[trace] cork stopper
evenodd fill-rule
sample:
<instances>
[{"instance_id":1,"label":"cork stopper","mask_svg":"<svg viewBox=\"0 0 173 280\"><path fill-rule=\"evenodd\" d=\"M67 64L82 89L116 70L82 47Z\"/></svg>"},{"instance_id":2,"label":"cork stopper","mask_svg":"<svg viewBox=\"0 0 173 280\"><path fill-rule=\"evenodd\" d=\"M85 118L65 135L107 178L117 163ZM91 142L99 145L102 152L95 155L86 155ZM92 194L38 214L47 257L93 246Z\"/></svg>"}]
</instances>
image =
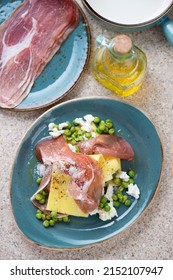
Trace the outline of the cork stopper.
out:
<instances>
[{"instance_id":1,"label":"cork stopper","mask_svg":"<svg viewBox=\"0 0 173 280\"><path fill-rule=\"evenodd\" d=\"M122 34L124 35L119 35L115 37L114 42L114 47L113 47L115 52L119 55L124 55L126 54L131 50L132 46L132 41L130 37L126 35Z\"/></svg>"}]
</instances>

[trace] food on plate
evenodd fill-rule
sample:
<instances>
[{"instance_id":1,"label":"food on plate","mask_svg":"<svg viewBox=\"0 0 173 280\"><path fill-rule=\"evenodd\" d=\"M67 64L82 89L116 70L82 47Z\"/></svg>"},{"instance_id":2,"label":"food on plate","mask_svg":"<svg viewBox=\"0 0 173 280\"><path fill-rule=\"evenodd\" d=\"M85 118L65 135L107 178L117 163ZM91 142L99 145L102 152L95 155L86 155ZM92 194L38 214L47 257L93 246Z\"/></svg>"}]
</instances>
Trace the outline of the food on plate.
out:
<instances>
[{"instance_id":1,"label":"food on plate","mask_svg":"<svg viewBox=\"0 0 173 280\"><path fill-rule=\"evenodd\" d=\"M108 119L105 121L89 114L81 118L77 118L72 122L67 121L60 124L50 123L48 127L49 132L49 136L39 141L35 147L35 154L38 160L37 168L38 180L37 178L38 189L30 199L37 208L36 213L36 217L43 221L44 227L52 226L58 221L70 222L69 216L75 216L87 218L91 215L98 214L99 218L104 221L109 220L118 215L117 208L122 202L127 207L131 205L131 197L138 199L140 195L140 191L135 181L135 174L134 170L130 169L126 172L121 169L121 160L133 160L134 156L134 151L130 144L124 139L114 134L113 122Z\"/></svg>"},{"instance_id":2,"label":"food on plate","mask_svg":"<svg viewBox=\"0 0 173 280\"><path fill-rule=\"evenodd\" d=\"M87 217L88 213L83 212L82 210L77 204L74 198L69 195L68 194L68 188L71 180L70 176L64 173L58 171L54 171L52 174L49 197L47 205L47 210L51 211L55 211L58 213L64 213L69 214L75 216L83 217Z\"/></svg>"},{"instance_id":3,"label":"food on plate","mask_svg":"<svg viewBox=\"0 0 173 280\"><path fill-rule=\"evenodd\" d=\"M129 160L133 159L134 155L133 149L132 148L129 143L122 138L116 135L100 135L99 137L93 138L89 140L80 142L78 146L81 152L85 154L104 154L102 155L117 157L122 159Z\"/></svg>"},{"instance_id":4,"label":"food on plate","mask_svg":"<svg viewBox=\"0 0 173 280\"><path fill-rule=\"evenodd\" d=\"M71 150L63 136L60 136L57 138L44 139L37 144L35 149L37 158L45 164L49 164L56 163L56 169L70 176L72 181L69 181L68 191L69 195L73 197L82 210L85 212L93 211L98 204L102 192L103 184L103 178L102 173L97 161L86 155L81 153L76 153Z\"/></svg>"},{"instance_id":5,"label":"food on plate","mask_svg":"<svg viewBox=\"0 0 173 280\"><path fill-rule=\"evenodd\" d=\"M0 106L6 108L14 108L28 95L35 80L40 74L46 65L51 59L71 32L76 28L79 22L79 12L77 7L73 0L24 0L23 2L1 26L0 31Z\"/></svg>"}]
</instances>

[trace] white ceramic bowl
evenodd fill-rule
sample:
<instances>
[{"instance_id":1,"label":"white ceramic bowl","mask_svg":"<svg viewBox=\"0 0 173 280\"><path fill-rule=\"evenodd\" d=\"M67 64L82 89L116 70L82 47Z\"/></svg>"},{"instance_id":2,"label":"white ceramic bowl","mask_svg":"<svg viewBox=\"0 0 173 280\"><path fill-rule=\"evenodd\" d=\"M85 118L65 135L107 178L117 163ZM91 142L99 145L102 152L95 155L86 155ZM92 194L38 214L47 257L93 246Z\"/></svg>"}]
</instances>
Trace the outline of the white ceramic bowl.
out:
<instances>
[{"instance_id":1,"label":"white ceramic bowl","mask_svg":"<svg viewBox=\"0 0 173 280\"><path fill-rule=\"evenodd\" d=\"M173 47L173 22L166 16L173 6L173 0L128 0L82 0L84 5L96 18L100 20L104 23L117 29L121 31L137 31L146 28L150 27L156 24L160 25L164 32L169 42Z\"/></svg>"}]
</instances>

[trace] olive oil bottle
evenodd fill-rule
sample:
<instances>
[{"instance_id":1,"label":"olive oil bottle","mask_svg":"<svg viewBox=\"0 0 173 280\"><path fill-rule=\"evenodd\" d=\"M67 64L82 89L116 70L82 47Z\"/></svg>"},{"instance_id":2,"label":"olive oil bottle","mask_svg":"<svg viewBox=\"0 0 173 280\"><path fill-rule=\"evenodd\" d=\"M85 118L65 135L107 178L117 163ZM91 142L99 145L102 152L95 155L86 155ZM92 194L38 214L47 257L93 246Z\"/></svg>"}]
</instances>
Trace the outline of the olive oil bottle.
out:
<instances>
[{"instance_id":1,"label":"olive oil bottle","mask_svg":"<svg viewBox=\"0 0 173 280\"><path fill-rule=\"evenodd\" d=\"M96 40L97 44L96 52L93 60L92 67L92 71L95 78L99 82L112 91L121 96L127 96L137 91L141 85L145 77L147 68L147 59L145 53L140 49L133 44L131 39L128 35L121 34L110 40L102 35L98 36Z\"/></svg>"}]
</instances>

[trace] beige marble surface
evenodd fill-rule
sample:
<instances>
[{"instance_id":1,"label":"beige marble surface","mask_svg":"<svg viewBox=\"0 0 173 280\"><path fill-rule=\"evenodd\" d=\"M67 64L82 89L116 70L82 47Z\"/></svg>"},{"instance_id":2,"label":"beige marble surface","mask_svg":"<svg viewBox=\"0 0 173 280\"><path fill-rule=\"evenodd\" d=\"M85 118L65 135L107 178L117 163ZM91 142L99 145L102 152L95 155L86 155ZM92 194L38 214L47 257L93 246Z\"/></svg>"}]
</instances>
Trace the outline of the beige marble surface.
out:
<instances>
[{"instance_id":1,"label":"beige marble surface","mask_svg":"<svg viewBox=\"0 0 173 280\"><path fill-rule=\"evenodd\" d=\"M1 176L0 191L0 259L75 259L173 259L173 152L173 127L172 123L173 115L173 48L169 46L160 28L154 27L147 30L130 34L135 44L141 48L146 53L148 60L148 73L145 81L141 89L136 93L123 99L110 92L95 81L91 74L91 58L88 67L79 83L69 95L61 101L65 101L77 97L93 96L94 95L111 97L118 100L123 100L143 110L154 122L160 134L164 150L164 164L160 186L157 194L152 203L144 214L136 223L121 234L104 243L82 249L59 251L42 248L31 244L21 235L16 226L11 212L9 192L9 186L11 166L16 153L16 150L23 136L34 120L47 109L27 112L18 112L11 110L0 109L0 172ZM97 35L104 34L112 37L119 33L102 26L85 11L90 27L92 38L91 46L92 54L95 44L95 39Z\"/></svg>"}]
</instances>

